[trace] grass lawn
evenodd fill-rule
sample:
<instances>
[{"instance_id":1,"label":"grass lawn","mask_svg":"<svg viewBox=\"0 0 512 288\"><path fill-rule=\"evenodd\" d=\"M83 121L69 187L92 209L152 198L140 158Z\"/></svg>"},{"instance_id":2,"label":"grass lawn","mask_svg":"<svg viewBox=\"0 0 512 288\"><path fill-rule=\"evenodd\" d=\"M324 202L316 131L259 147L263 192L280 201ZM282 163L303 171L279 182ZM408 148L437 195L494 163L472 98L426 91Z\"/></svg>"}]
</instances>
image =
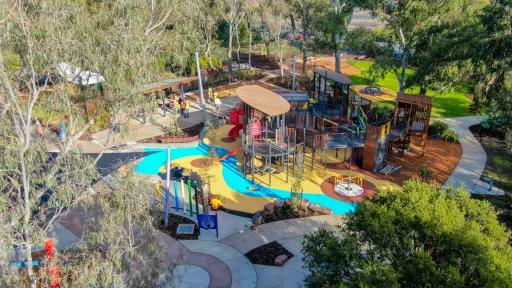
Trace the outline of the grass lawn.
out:
<instances>
[{"instance_id":1,"label":"grass lawn","mask_svg":"<svg viewBox=\"0 0 512 288\"><path fill-rule=\"evenodd\" d=\"M512 151L508 150L503 140L491 134L483 133L481 138L478 132L478 126L472 126L471 130L482 145L486 152L488 158L486 164L483 174L495 179L495 185L505 191L505 196L472 196L475 198L484 199L490 201L497 209L500 212L499 219L512 229Z\"/></svg>"},{"instance_id":2,"label":"grass lawn","mask_svg":"<svg viewBox=\"0 0 512 288\"><path fill-rule=\"evenodd\" d=\"M473 114L468 110L472 100L465 96L466 91L455 91L439 92L431 90L427 90L427 95L435 98L433 101L432 117L437 118L446 117L444 118L467 116ZM361 75L351 75L349 76L355 85L365 85L370 84L369 79L365 77L364 72L368 71L373 62L372 61L358 60L352 60L349 64L362 71ZM395 91L399 91L399 84L397 79L392 72L388 72L385 77L377 82L378 85ZM406 92L415 94L419 93L419 87L416 86L406 90ZM408 68L406 72L408 76L414 75L414 70Z\"/></svg>"}]
</instances>

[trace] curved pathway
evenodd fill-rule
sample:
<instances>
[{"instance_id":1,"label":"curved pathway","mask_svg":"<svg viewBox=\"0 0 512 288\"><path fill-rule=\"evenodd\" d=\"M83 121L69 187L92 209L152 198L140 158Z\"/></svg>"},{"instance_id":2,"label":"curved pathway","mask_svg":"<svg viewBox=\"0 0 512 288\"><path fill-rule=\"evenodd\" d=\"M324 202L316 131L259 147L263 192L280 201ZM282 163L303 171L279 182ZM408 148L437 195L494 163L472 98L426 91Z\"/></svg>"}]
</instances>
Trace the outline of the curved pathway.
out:
<instances>
[{"instance_id":1,"label":"curved pathway","mask_svg":"<svg viewBox=\"0 0 512 288\"><path fill-rule=\"evenodd\" d=\"M302 287L304 277L308 275L309 271L304 268L302 249L302 243L304 235L315 231L322 226L332 227L343 223L343 216L325 215L327 216L316 216L304 218L299 218L269 223L258 226L256 230L244 230L233 234L221 240L220 242L227 244L244 254L255 248L271 242L276 241L294 255L282 267L263 265L253 265L257 275L257 287L274 288L289 288Z\"/></svg>"},{"instance_id":2,"label":"curved pathway","mask_svg":"<svg viewBox=\"0 0 512 288\"><path fill-rule=\"evenodd\" d=\"M219 260L222 264L227 265L231 275L230 280L230 285L218 286L218 287L234 287L232 288L242 287L247 288L256 287L257 276L253 266L247 258L238 251L230 246L220 242L196 240L181 240L180 243L185 246L188 250L196 253L197 254L206 255ZM218 277L221 275L213 275L210 270L210 277ZM211 266L220 265L217 263L211 263ZM208 270L203 265L202 267ZM212 287L217 287L217 286L209 286Z\"/></svg>"},{"instance_id":3,"label":"curved pathway","mask_svg":"<svg viewBox=\"0 0 512 288\"><path fill-rule=\"evenodd\" d=\"M481 116L468 116L465 117L434 119L447 123L451 129L455 130L459 136L459 141L462 145L463 153L459 162L456 168L444 185L444 187L463 185L470 193L477 194L503 195L504 191L494 186L492 191L487 190L488 184L484 183L480 179L485 167L487 159L486 153L482 146L469 129L470 126L478 124L481 120Z\"/></svg>"}]
</instances>

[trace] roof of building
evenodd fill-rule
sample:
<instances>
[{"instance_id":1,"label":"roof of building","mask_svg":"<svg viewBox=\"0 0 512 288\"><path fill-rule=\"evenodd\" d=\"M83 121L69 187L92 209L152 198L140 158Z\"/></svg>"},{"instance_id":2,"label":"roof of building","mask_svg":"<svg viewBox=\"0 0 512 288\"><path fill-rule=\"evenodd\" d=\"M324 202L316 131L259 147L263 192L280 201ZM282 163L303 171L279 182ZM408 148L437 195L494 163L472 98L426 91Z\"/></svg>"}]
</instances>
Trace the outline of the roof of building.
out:
<instances>
[{"instance_id":1,"label":"roof of building","mask_svg":"<svg viewBox=\"0 0 512 288\"><path fill-rule=\"evenodd\" d=\"M335 72L321 67L315 67L313 71L316 73L321 75L327 78L343 84L350 84L353 82L348 77L340 73Z\"/></svg>"},{"instance_id":2,"label":"roof of building","mask_svg":"<svg viewBox=\"0 0 512 288\"><path fill-rule=\"evenodd\" d=\"M432 102L433 98L425 95L421 95L402 93L397 93L397 102L407 103L422 106L432 106Z\"/></svg>"},{"instance_id":3,"label":"roof of building","mask_svg":"<svg viewBox=\"0 0 512 288\"><path fill-rule=\"evenodd\" d=\"M371 10L356 8L352 13L347 29L351 31L361 28L364 28L369 30L373 30L376 28L385 26L383 21L374 16Z\"/></svg>"},{"instance_id":4,"label":"roof of building","mask_svg":"<svg viewBox=\"0 0 512 288\"><path fill-rule=\"evenodd\" d=\"M242 86L236 89L236 93L241 100L248 105L270 116L275 116L287 113L290 109L290 105L288 101L281 96L269 90L259 86L255 85L245 85L247 86Z\"/></svg>"},{"instance_id":5,"label":"roof of building","mask_svg":"<svg viewBox=\"0 0 512 288\"><path fill-rule=\"evenodd\" d=\"M185 77L170 79L163 80L156 82L145 84L142 88L143 92L145 93L149 93L159 91L170 88L170 87L174 87L175 85L183 83L184 84L189 83L193 81L195 81L199 78L195 77Z\"/></svg>"}]
</instances>

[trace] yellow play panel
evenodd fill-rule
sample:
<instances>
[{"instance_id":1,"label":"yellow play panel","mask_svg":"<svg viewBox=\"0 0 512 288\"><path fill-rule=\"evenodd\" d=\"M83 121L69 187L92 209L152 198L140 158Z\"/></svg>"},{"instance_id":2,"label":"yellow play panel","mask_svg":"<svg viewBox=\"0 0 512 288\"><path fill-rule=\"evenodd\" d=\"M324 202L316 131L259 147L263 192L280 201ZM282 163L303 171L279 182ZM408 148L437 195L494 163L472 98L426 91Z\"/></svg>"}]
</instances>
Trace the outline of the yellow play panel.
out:
<instances>
[{"instance_id":1,"label":"yellow play panel","mask_svg":"<svg viewBox=\"0 0 512 288\"><path fill-rule=\"evenodd\" d=\"M321 186L323 182L336 175L357 176L369 182L379 188L392 188L397 186L393 183L383 180L379 180L368 175L359 172L346 169L330 169L325 167L320 161L320 156L329 163L341 162L346 157L350 157L350 150L344 152L342 148L338 153L338 157L336 157L336 151L333 149L325 153L316 155L315 164L311 167L311 162L307 160L304 171L303 191L312 194L323 194ZM222 176L223 165L218 162L207 169L210 176L210 192L215 195L219 196L223 203L225 208L248 213L253 213L258 210L261 210L265 204L276 199L265 197L254 197L237 192L230 188ZM255 183L281 190L290 191L293 180L293 168L290 163L288 170L289 174L287 180L286 173L286 165L284 171L271 173L269 181L269 173L255 174ZM225 125L217 129L209 131L204 140L205 144L209 145L220 146L229 151L233 151L241 146L240 137L234 140L227 137L229 130L234 126L230 125ZM205 169L197 168L191 165L192 161L202 157L187 157L174 161L174 165L178 165L191 170L197 173L204 173ZM237 165L241 172L242 154L239 150L235 155L238 161ZM255 157L255 166L261 165L261 160ZM279 165L275 165L276 172L283 168ZM247 174L247 179L252 179L252 174Z\"/></svg>"}]
</instances>

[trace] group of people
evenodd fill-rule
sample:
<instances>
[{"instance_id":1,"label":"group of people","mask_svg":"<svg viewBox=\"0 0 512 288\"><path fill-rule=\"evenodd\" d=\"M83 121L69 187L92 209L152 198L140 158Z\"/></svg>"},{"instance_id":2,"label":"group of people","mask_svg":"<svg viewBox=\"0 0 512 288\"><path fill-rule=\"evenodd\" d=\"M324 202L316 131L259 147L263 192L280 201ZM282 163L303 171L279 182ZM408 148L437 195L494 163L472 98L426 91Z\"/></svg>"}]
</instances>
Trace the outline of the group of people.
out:
<instances>
[{"instance_id":1,"label":"group of people","mask_svg":"<svg viewBox=\"0 0 512 288\"><path fill-rule=\"evenodd\" d=\"M173 108L177 114L179 108L181 114L183 118L189 118L190 112L190 101L183 95L181 96L175 96L173 100Z\"/></svg>"}]
</instances>

